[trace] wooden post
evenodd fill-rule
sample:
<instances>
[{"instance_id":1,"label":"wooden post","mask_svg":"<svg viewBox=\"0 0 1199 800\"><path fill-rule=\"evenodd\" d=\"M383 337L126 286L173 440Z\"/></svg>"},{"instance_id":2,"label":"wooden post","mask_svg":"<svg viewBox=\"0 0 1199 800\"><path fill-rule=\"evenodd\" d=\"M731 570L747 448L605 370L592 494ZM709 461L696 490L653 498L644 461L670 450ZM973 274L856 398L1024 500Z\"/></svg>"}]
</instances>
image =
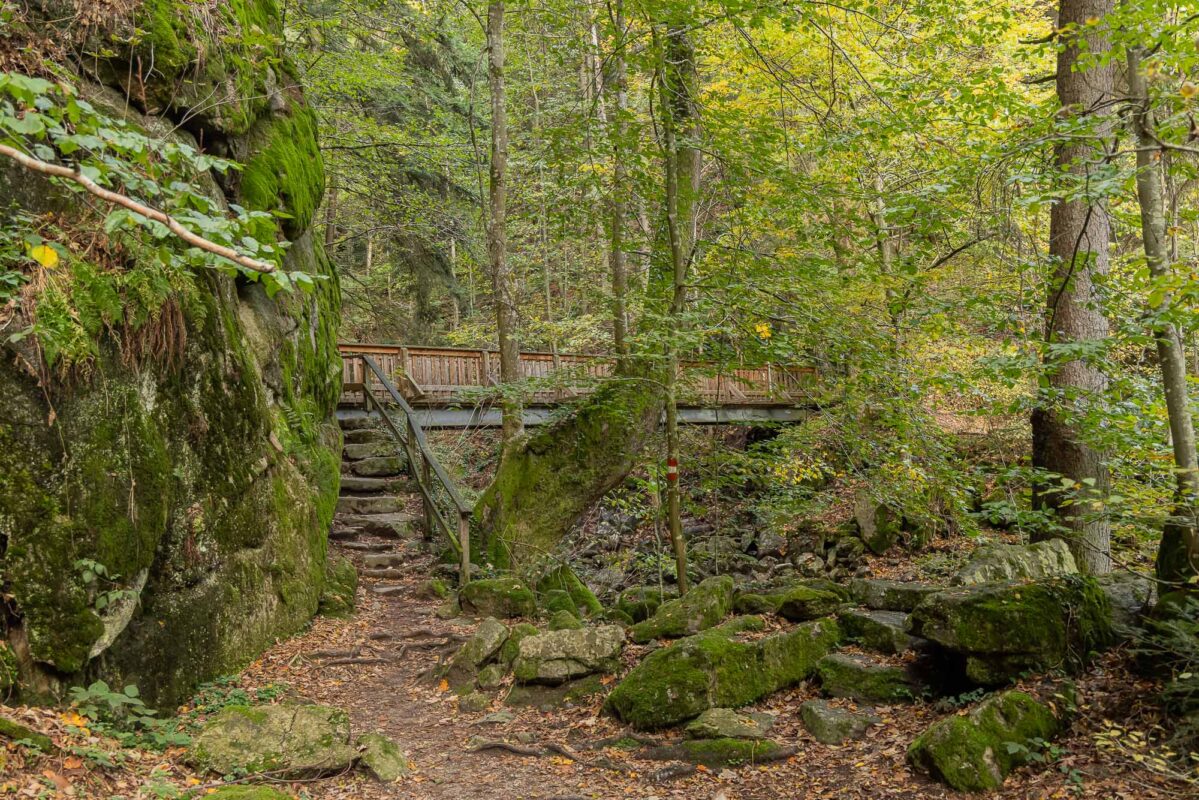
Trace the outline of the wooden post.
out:
<instances>
[{"instance_id":1,"label":"wooden post","mask_svg":"<svg viewBox=\"0 0 1199 800\"><path fill-rule=\"evenodd\" d=\"M408 347L401 347L401 358L402 368L407 379L407 383L410 385L416 384L411 371L411 365Z\"/></svg>"},{"instance_id":2,"label":"wooden post","mask_svg":"<svg viewBox=\"0 0 1199 800\"><path fill-rule=\"evenodd\" d=\"M458 527L458 535L461 554L461 563L459 580L460 586L470 581L471 564L470 535L470 514L463 512L459 512Z\"/></svg>"},{"instance_id":3,"label":"wooden post","mask_svg":"<svg viewBox=\"0 0 1199 800\"><path fill-rule=\"evenodd\" d=\"M491 385L490 377L491 373L490 362L490 356L489 351L485 349L480 349L482 368L481 382L481 386L485 387Z\"/></svg>"}]
</instances>

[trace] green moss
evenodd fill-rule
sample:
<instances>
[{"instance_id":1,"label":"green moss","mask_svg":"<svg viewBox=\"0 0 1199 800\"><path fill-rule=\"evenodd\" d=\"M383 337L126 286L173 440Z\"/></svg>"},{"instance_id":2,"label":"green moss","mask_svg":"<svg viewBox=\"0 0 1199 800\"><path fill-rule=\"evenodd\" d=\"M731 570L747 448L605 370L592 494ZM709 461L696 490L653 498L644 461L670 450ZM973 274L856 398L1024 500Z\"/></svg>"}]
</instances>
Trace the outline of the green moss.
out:
<instances>
[{"instance_id":1,"label":"green moss","mask_svg":"<svg viewBox=\"0 0 1199 800\"><path fill-rule=\"evenodd\" d=\"M289 113L277 115L259 122L249 135L250 154L241 176L240 193L246 206L252 209L271 212L280 218L283 231L288 238L294 238L308 230L324 191L324 171L317 140L315 114L309 109L295 106Z\"/></svg>"},{"instance_id":2,"label":"green moss","mask_svg":"<svg viewBox=\"0 0 1199 800\"><path fill-rule=\"evenodd\" d=\"M674 638L696 633L716 625L728 614L732 607L733 581L730 576L721 576L706 579L681 598L662 604L653 616L631 628L630 637L636 642L646 642L661 637Z\"/></svg>"},{"instance_id":3,"label":"green moss","mask_svg":"<svg viewBox=\"0 0 1199 800\"><path fill-rule=\"evenodd\" d=\"M532 591L521 581L514 577L470 581L460 588L458 596L459 602L464 612L482 616L513 617L532 617L536 615L536 602Z\"/></svg>"},{"instance_id":4,"label":"green moss","mask_svg":"<svg viewBox=\"0 0 1199 800\"><path fill-rule=\"evenodd\" d=\"M673 749L677 749L682 760L710 767L735 766L773 760L781 749L778 744L767 740L751 740L731 738L718 738L714 739L692 739L683 741Z\"/></svg>"},{"instance_id":5,"label":"green moss","mask_svg":"<svg viewBox=\"0 0 1199 800\"><path fill-rule=\"evenodd\" d=\"M519 623L511 627L508 638L500 649L499 660L502 664L509 665L513 663L519 654L520 641L529 636L534 636L540 633L537 627L529 623Z\"/></svg>"},{"instance_id":6,"label":"green moss","mask_svg":"<svg viewBox=\"0 0 1199 800\"><path fill-rule=\"evenodd\" d=\"M821 659L817 666L823 690L831 696L851 698L866 703L892 703L909 702L920 692L920 688L904 668L881 664L874 664L849 655L833 654Z\"/></svg>"},{"instance_id":7,"label":"green moss","mask_svg":"<svg viewBox=\"0 0 1199 800\"><path fill-rule=\"evenodd\" d=\"M561 610L553 614L548 624L549 631L582 629L584 627L581 621L573 614L567 610Z\"/></svg>"},{"instance_id":8,"label":"green moss","mask_svg":"<svg viewBox=\"0 0 1199 800\"><path fill-rule=\"evenodd\" d=\"M603 608L593 592L581 581L570 567L565 565L559 565L543 576L537 583L537 592L542 593L547 593L554 590L561 590L568 594L575 608L570 610L577 615L580 611L589 616L595 616L601 613Z\"/></svg>"},{"instance_id":9,"label":"green moss","mask_svg":"<svg viewBox=\"0 0 1199 800\"><path fill-rule=\"evenodd\" d=\"M545 612L551 615L561 612L565 612L577 617L579 615L578 608L568 593L560 589L551 589L543 594L541 598L541 606Z\"/></svg>"},{"instance_id":10,"label":"green moss","mask_svg":"<svg viewBox=\"0 0 1199 800\"><path fill-rule=\"evenodd\" d=\"M355 605L355 598L358 581L358 573L352 562L342 556L329 560L327 565L325 589L320 598L318 610L323 616L338 617L345 617L352 615Z\"/></svg>"},{"instance_id":11,"label":"green moss","mask_svg":"<svg viewBox=\"0 0 1199 800\"><path fill-rule=\"evenodd\" d=\"M654 586L636 586L622 591L617 600L615 608L629 617L631 622L640 622L652 616L663 603L677 596L677 592L670 591Z\"/></svg>"},{"instance_id":12,"label":"green moss","mask_svg":"<svg viewBox=\"0 0 1199 800\"><path fill-rule=\"evenodd\" d=\"M779 599L778 613L787 619L794 621L804 621L816 619L835 613L844 600L838 593L800 584L784 592Z\"/></svg>"},{"instance_id":13,"label":"green moss","mask_svg":"<svg viewBox=\"0 0 1199 800\"><path fill-rule=\"evenodd\" d=\"M204 795L209 800L291 800L291 796L273 788L264 786L229 785L231 786L220 787L210 794Z\"/></svg>"},{"instance_id":14,"label":"green moss","mask_svg":"<svg viewBox=\"0 0 1199 800\"><path fill-rule=\"evenodd\" d=\"M1012 691L989 698L966 715L954 715L935 723L913 742L908 752L908 760L950 786L961 791L981 791L998 789L1011 769L1026 762L1031 751L1027 745L1032 739L1050 740L1062 727L1050 709L1024 692ZM1009 749L1008 742L1017 746Z\"/></svg>"},{"instance_id":15,"label":"green moss","mask_svg":"<svg viewBox=\"0 0 1199 800\"><path fill-rule=\"evenodd\" d=\"M19 742L26 742L44 753L51 753L56 752L57 748L49 737L26 726L4 717L0 717L0 735Z\"/></svg>"}]
</instances>

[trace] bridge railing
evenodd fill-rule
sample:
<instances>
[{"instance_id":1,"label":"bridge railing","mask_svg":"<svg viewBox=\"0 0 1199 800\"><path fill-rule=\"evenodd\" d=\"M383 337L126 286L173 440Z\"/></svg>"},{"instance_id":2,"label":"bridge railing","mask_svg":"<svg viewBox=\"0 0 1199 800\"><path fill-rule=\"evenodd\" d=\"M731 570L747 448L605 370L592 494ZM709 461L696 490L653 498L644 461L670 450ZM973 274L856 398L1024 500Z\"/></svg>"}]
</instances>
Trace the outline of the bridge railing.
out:
<instances>
[{"instance_id":1,"label":"bridge railing","mask_svg":"<svg viewBox=\"0 0 1199 800\"><path fill-rule=\"evenodd\" d=\"M353 356L366 354L373 357L385 374L393 376L401 383L402 394L415 406L440 406L462 400L464 392L496 386L499 382L499 356L497 350L345 343L339 346L345 358L343 380L346 387L360 387L363 382L363 362ZM814 369L793 365L768 365L720 370L702 362L687 362L681 365L687 374L687 386L696 403L709 406L774 406L790 404L804 398L817 375ZM526 401L531 405L551 405L589 391L589 384L612 374L614 361L609 356L524 351L519 356L521 378L541 379L542 383Z\"/></svg>"},{"instance_id":2,"label":"bridge railing","mask_svg":"<svg viewBox=\"0 0 1199 800\"><path fill-rule=\"evenodd\" d=\"M352 372L358 376L364 410L369 413L373 405L384 424L406 456L409 469L421 495L426 531L432 536L435 527L440 529L460 558L460 582L469 581L471 560L470 519L473 511L432 451L413 409L391 380L391 372L370 354L360 352L342 357L345 364L353 364ZM392 412L397 410L402 419L399 423L393 418Z\"/></svg>"}]
</instances>

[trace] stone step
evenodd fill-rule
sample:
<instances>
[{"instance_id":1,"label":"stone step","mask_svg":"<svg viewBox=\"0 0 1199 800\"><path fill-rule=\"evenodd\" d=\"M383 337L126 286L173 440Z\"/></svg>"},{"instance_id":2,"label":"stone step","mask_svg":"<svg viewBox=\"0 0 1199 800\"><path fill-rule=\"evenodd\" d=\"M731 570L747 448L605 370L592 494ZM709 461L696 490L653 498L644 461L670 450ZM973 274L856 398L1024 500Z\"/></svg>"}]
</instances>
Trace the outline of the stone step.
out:
<instances>
[{"instance_id":1,"label":"stone step","mask_svg":"<svg viewBox=\"0 0 1199 800\"><path fill-rule=\"evenodd\" d=\"M419 490L409 479L392 477L363 477L355 475L347 475L341 477L341 493L346 494L385 492L392 494L408 494L415 493Z\"/></svg>"},{"instance_id":2,"label":"stone step","mask_svg":"<svg viewBox=\"0 0 1199 800\"><path fill-rule=\"evenodd\" d=\"M874 610L857 608L839 611L838 620L847 639L858 643L865 648L886 654L899 654L909 650L927 648L930 644L927 640L909 635L906 630L906 626L909 614L898 611Z\"/></svg>"},{"instance_id":3,"label":"stone step","mask_svg":"<svg viewBox=\"0 0 1199 800\"><path fill-rule=\"evenodd\" d=\"M363 534L363 530L359 527L341 526L332 528L328 537L332 540L343 541L351 541Z\"/></svg>"},{"instance_id":4,"label":"stone step","mask_svg":"<svg viewBox=\"0 0 1199 800\"><path fill-rule=\"evenodd\" d=\"M346 526L360 528L363 533L384 538L394 539L407 538L420 532L421 522L415 515L400 513L390 514L354 515L346 515L342 517L342 521Z\"/></svg>"},{"instance_id":5,"label":"stone step","mask_svg":"<svg viewBox=\"0 0 1199 800\"><path fill-rule=\"evenodd\" d=\"M343 464L351 474L361 477L397 477L406 474L406 460L399 456L368 458Z\"/></svg>"},{"instance_id":6,"label":"stone step","mask_svg":"<svg viewBox=\"0 0 1199 800\"><path fill-rule=\"evenodd\" d=\"M398 457L402 451L397 444L391 441L377 441L371 442L343 445L343 460L356 461L370 458L391 457Z\"/></svg>"},{"instance_id":7,"label":"stone step","mask_svg":"<svg viewBox=\"0 0 1199 800\"><path fill-rule=\"evenodd\" d=\"M363 567L367 569L382 569L401 566L409 560L403 554L391 552L393 553L375 553L364 556L363 561Z\"/></svg>"},{"instance_id":8,"label":"stone step","mask_svg":"<svg viewBox=\"0 0 1199 800\"><path fill-rule=\"evenodd\" d=\"M343 439L344 444L364 444L384 441L389 438L384 431L374 428L361 428L363 429L348 430L344 432Z\"/></svg>"},{"instance_id":9,"label":"stone step","mask_svg":"<svg viewBox=\"0 0 1199 800\"><path fill-rule=\"evenodd\" d=\"M914 582L907 582L879 579L855 579L850 582L850 594L854 601L870 609L892 611L910 612L925 598L944 589L936 585Z\"/></svg>"},{"instance_id":10,"label":"stone step","mask_svg":"<svg viewBox=\"0 0 1199 800\"><path fill-rule=\"evenodd\" d=\"M407 496L385 495L344 495L339 497L335 511L340 514L359 515L394 514L401 512L405 509L408 500Z\"/></svg>"},{"instance_id":11,"label":"stone step","mask_svg":"<svg viewBox=\"0 0 1199 800\"><path fill-rule=\"evenodd\" d=\"M359 552L381 552L391 550L393 545L388 542L368 542L346 541L341 544L343 548Z\"/></svg>"}]
</instances>

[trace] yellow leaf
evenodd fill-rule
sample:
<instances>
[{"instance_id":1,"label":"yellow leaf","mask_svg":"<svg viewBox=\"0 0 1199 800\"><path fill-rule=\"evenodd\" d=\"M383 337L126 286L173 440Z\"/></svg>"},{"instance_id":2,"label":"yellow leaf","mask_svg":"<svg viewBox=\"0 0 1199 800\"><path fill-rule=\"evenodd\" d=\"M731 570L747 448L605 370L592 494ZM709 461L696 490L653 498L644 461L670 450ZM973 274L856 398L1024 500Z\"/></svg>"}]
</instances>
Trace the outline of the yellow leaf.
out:
<instances>
[{"instance_id":1,"label":"yellow leaf","mask_svg":"<svg viewBox=\"0 0 1199 800\"><path fill-rule=\"evenodd\" d=\"M1199 86L1190 81L1186 81L1182 85L1179 90L1180 95L1188 100L1197 94L1199 94Z\"/></svg>"},{"instance_id":2,"label":"yellow leaf","mask_svg":"<svg viewBox=\"0 0 1199 800\"><path fill-rule=\"evenodd\" d=\"M30 249L30 256L42 266L48 269L54 268L59 262L59 257L57 251L45 244L41 244Z\"/></svg>"},{"instance_id":3,"label":"yellow leaf","mask_svg":"<svg viewBox=\"0 0 1199 800\"><path fill-rule=\"evenodd\" d=\"M448 680L442 679L438 685L438 691L443 692L448 691L449 687Z\"/></svg>"}]
</instances>

